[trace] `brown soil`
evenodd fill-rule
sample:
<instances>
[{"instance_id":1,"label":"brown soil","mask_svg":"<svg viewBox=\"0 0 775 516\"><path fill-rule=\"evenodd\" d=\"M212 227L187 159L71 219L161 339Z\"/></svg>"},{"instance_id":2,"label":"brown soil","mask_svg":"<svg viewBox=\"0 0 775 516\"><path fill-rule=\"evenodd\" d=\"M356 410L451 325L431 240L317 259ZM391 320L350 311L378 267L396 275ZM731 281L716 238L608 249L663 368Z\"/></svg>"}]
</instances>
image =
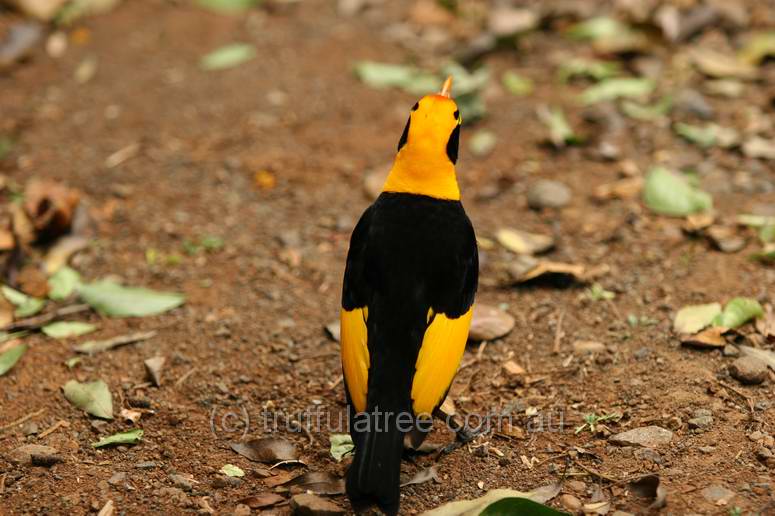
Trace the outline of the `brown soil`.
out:
<instances>
[{"instance_id":1,"label":"brown soil","mask_svg":"<svg viewBox=\"0 0 775 516\"><path fill-rule=\"evenodd\" d=\"M244 405L254 417L264 408L294 412L318 404L337 413L343 406L337 345L322 330L337 317L343 265L352 226L370 201L362 190L363 171L388 163L414 97L397 91L370 89L350 73L354 59L400 62L406 51L381 36L385 26L405 17L407 2L393 2L355 20L339 17L332 2L308 2L256 12L245 19L218 17L180 3L128 2L109 14L79 23L89 36L56 61L41 52L0 79L0 110L18 133L19 143L3 172L19 184L34 176L62 180L81 190L95 207L116 207L94 247L78 256L74 266L90 279L116 274L128 283L186 292L186 307L152 319L99 319L99 338L157 328L159 337L88 358L70 371L71 344L36 335L27 339L32 349L0 383L0 427L31 412L41 431L62 420L70 424L41 439L14 428L0 432L2 452L29 442L58 447L66 461L50 468L15 466L0 457L1 513L89 513L113 499L119 514L196 512L209 504L217 513L231 513L242 498L266 490L257 465L234 453L227 444L242 434L211 430L211 417ZM667 514L726 514L733 505L748 513L774 511L772 470L758 460L751 431L774 432L773 380L748 388L727 377L728 357L681 348L669 325L680 306L746 295L771 302L775 271L748 259L749 252L723 254L680 233L681 221L649 216L638 201L593 202L594 187L617 179L621 166L591 159L583 149L554 152L541 143L545 130L533 113L537 101L565 104L574 123L582 122L569 94L577 87L559 85L545 56L569 43L538 33L522 52L489 56L486 61L495 74L513 66L537 82L537 94L523 99L496 92L488 97L490 114L484 125L500 137L491 157L474 159L463 142L459 172L466 207L479 235L490 236L502 225L556 234L559 243L552 259L610 267L601 285L618 293L613 303L585 299L583 287L498 287L494 264L506 255L485 251L479 301L504 306L518 321L513 333L480 349L470 347L452 391L459 412L480 413L515 408L514 425L528 427L528 406L553 423L552 431L485 436L439 461L440 480L402 489L402 512L410 514L502 486L526 491L564 478L584 481L583 502L602 496L617 509L643 513L648 505L603 476L623 480L657 472L668 494ZM120 420L98 424L75 410L63 397L59 388L70 379L105 379L122 408L138 397L151 402L140 424L146 436L140 445L95 451L89 443L130 426ZM585 413L623 412L623 420L607 424L612 432L654 424L674 430L674 441L653 454L610 445L604 433L574 432ZM658 135L626 138L621 154L644 170L659 152L672 152L674 160L724 160L712 152L705 155L671 136L669 128L646 127ZM771 188L747 190L734 186L714 195L717 213L726 218L772 200L773 170L761 165L752 174ZM572 203L562 210L539 213L527 209L524 191L537 178L561 179L574 190ZM197 69L199 56L233 40L255 43L259 58L232 70L207 73ZM311 434L281 432L299 446L307 470L345 472L328 454L328 431ZM222 251L186 257L177 265L147 264L146 249L181 255L182 242L216 234L226 242ZM530 370L536 381L528 386L508 385L499 371L508 357ZM146 385L143 360L159 353L168 357L161 389ZM239 487L212 487L219 469L230 462L248 473ZM604 341L609 351L597 357L570 357L573 340ZM725 508L708 502L700 491L718 483L737 493ZM139 155L114 168L104 167L105 158L135 141L142 145ZM87 55L98 58L97 75L85 85L74 81L73 71ZM715 421L707 431L689 430L687 422L698 407L711 409ZM172 473L191 474L198 483L184 496L170 496ZM733 119L746 101L711 100L721 119ZM253 174L266 168L278 179L273 190L255 188ZM429 456L404 465L408 475L433 463ZM629 327L626 315L647 316L657 324ZM552 352L560 316L564 333L558 354ZM113 486L106 481L120 471L127 479ZM432 441L450 440L450 432L439 430ZM486 441L505 456L478 449ZM151 461L156 468L138 469L137 464ZM726 168L749 165L741 158ZM332 498L350 510L345 497Z\"/></svg>"}]
</instances>

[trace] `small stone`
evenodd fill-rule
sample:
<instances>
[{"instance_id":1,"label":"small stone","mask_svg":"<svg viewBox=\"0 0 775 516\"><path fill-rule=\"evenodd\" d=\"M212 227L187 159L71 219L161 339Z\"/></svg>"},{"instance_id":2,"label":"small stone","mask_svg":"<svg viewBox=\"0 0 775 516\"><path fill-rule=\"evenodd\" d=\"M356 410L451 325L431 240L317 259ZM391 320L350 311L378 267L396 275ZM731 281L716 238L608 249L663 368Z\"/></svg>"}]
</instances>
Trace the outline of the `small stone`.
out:
<instances>
[{"instance_id":1,"label":"small stone","mask_svg":"<svg viewBox=\"0 0 775 516\"><path fill-rule=\"evenodd\" d=\"M578 512L582 507L582 502L575 496L571 494L562 494L559 499L560 504L566 509L574 513Z\"/></svg>"},{"instance_id":2,"label":"small stone","mask_svg":"<svg viewBox=\"0 0 775 516\"><path fill-rule=\"evenodd\" d=\"M142 462L136 463L134 467L138 469L154 469L158 466L155 462L149 461L145 461L147 462Z\"/></svg>"},{"instance_id":3,"label":"small stone","mask_svg":"<svg viewBox=\"0 0 775 516\"><path fill-rule=\"evenodd\" d=\"M702 496L708 501L717 505L724 505L735 496L734 492L718 484L714 484L707 487L701 491Z\"/></svg>"},{"instance_id":4,"label":"small stone","mask_svg":"<svg viewBox=\"0 0 775 516\"><path fill-rule=\"evenodd\" d=\"M715 453L716 451L716 447L712 446L704 446L698 448L702 453L711 454Z\"/></svg>"},{"instance_id":5,"label":"small stone","mask_svg":"<svg viewBox=\"0 0 775 516\"><path fill-rule=\"evenodd\" d=\"M126 481L127 475L125 472L115 472L108 481L109 485L117 486L121 484Z\"/></svg>"},{"instance_id":6,"label":"small stone","mask_svg":"<svg viewBox=\"0 0 775 516\"><path fill-rule=\"evenodd\" d=\"M712 119L714 115L714 110L703 95L695 90L689 89L685 89L678 94L673 107L679 112L685 113L706 120Z\"/></svg>"},{"instance_id":7,"label":"small stone","mask_svg":"<svg viewBox=\"0 0 775 516\"><path fill-rule=\"evenodd\" d=\"M604 344L596 341L589 341L579 340L572 343L574 353L579 354L586 354L601 353L605 351L606 349Z\"/></svg>"},{"instance_id":8,"label":"small stone","mask_svg":"<svg viewBox=\"0 0 775 516\"><path fill-rule=\"evenodd\" d=\"M703 429L707 428L711 426L713 422L713 417L708 415L705 416L697 417L688 420L688 424L690 428L697 429Z\"/></svg>"},{"instance_id":9,"label":"small stone","mask_svg":"<svg viewBox=\"0 0 775 516\"><path fill-rule=\"evenodd\" d=\"M193 479L183 475L177 474L171 474L169 477L175 485L177 487L185 491L191 491L193 488Z\"/></svg>"},{"instance_id":10,"label":"small stone","mask_svg":"<svg viewBox=\"0 0 775 516\"><path fill-rule=\"evenodd\" d=\"M662 458L660 454L654 450L650 448L637 449L634 454L636 458L643 460L647 460L656 464L662 464Z\"/></svg>"},{"instance_id":11,"label":"small stone","mask_svg":"<svg viewBox=\"0 0 775 516\"><path fill-rule=\"evenodd\" d=\"M488 25L491 33L499 37L506 37L531 30L535 28L539 22L539 18L537 13L532 10L507 7L493 9L490 15Z\"/></svg>"},{"instance_id":12,"label":"small stone","mask_svg":"<svg viewBox=\"0 0 775 516\"><path fill-rule=\"evenodd\" d=\"M568 488L576 493L584 493L586 490L586 485L584 482L577 480L571 480L564 483Z\"/></svg>"},{"instance_id":13,"label":"small stone","mask_svg":"<svg viewBox=\"0 0 775 516\"><path fill-rule=\"evenodd\" d=\"M736 359L730 366L730 374L741 383L749 385L761 384L766 378L768 374L767 367L762 361L752 356L747 356Z\"/></svg>"},{"instance_id":14,"label":"small stone","mask_svg":"<svg viewBox=\"0 0 775 516\"><path fill-rule=\"evenodd\" d=\"M765 436L765 434L758 430L753 432L748 435L748 439L755 442L762 440Z\"/></svg>"},{"instance_id":15,"label":"small stone","mask_svg":"<svg viewBox=\"0 0 775 516\"><path fill-rule=\"evenodd\" d=\"M313 494L306 493L295 495L290 502L290 506L292 510L292 514L299 516L336 516L343 515L346 513L342 508L330 501Z\"/></svg>"},{"instance_id":16,"label":"small stone","mask_svg":"<svg viewBox=\"0 0 775 516\"><path fill-rule=\"evenodd\" d=\"M727 345L723 348L722 353L722 355L726 357L733 357L731 358L737 357L741 354L739 350L736 346L732 345Z\"/></svg>"},{"instance_id":17,"label":"small stone","mask_svg":"<svg viewBox=\"0 0 775 516\"><path fill-rule=\"evenodd\" d=\"M611 436L608 440L613 443L624 446L639 446L649 448L654 448L670 442L674 436L672 431L653 425L651 426L637 428Z\"/></svg>"},{"instance_id":18,"label":"small stone","mask_svg":"<svg viewBox=\"0 0 775 516\"><path fill-rule=\"evenodd\" d=\"M39 427L37 423L33 422L26 422L22 427L22 433L26 436L34 435L39 433Z\"/></svg>"},{"instance_id":19,"label":"small stone","mask_svg":"<svg viewBox=\"0 0 775 516\"><path fill-rule=\"evenodd\" d=\"M249 516L251 513L251 509L248 505L242 504L238 504L233 512L233 516Z\"/></svg>"},{"instance_id":20,"label":"small stone","mask_svg":"<svg viewBox=\"0 0 775 516\"><path fill-rule=\"evenodd\" d=\"M634 514L629 512L618 510L617 510L612 513L611 512L611 516L634 516Z\"/></svg>"},{"instance_id":21,"label":"small stone","mask_svg":"<svg viewBox=\"0 0 775 516\"><path fill-rule=\"evenodd\" d=\"M32 464L33 456L39 457L52 456L56 456L58 450L52 447L34 444L28 444L17 448L7 454L7 459L11 462L17 464Z\"/></svg>"},{"instance_id":22,"label":"small stone","mask_svg":"<svg viewBox=\"0 0 775 516\"><path fill-rule=\"evenodd\" d=\"M636 360L640 361L646 359L651 355L651 350L646 347L642 347L633 352L633 356Z\"/></svg>"},{"instance_id":23,"label":"small stone","mask_svg":"<svg viewBox=\"0 0 775 516\"><path fill-rule=\"evenodd\" d=\"M564 184L558 181L548 180L539 180L532 184L527 191L527 200L530 208L538 210L546 208L560 208L565 206L571 201L571 190Z\"/></svg>"},{"instance_id":24,"label":"small stone","mask_svg":"<svg viewBox=\"0 0 775 516\"><path fill-rule=\"evenodd\" d=\"M480 303L474 304L472 319L469 334L469 339L473 341L490 341L501 337L509 333L515 327L515 319L509 314L495 307Z\"/></svg>"},{"instance_id":25,"label":"small stone","mask_svg":"<svg viewBox=\"0 0 775 516\"><path fill-rule=\"evenodd\" d=\"M238 487L243 483L242 479L235 477L231 477L218 475L212 482L212 486L217 489L230 488L234 487Z\"/></svg>"},{"instance_id":26,"label":"small stone","mask_svg":"<svg viewBox=\"0 0 775 516\"><path fill-rule=\"evenodd\" d=\"M527 371L513 360L508 360L502 366L504 371L507 375L512 377L524 375Z\"/></svg>"}]
</instances>

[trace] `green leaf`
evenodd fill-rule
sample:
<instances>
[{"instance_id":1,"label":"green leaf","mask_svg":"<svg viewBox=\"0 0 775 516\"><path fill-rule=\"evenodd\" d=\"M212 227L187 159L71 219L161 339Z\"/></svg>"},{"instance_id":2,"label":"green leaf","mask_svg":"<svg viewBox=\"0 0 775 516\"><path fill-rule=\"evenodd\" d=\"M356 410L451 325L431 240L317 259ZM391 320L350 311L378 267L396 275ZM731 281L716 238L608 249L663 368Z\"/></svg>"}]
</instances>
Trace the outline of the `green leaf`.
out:
<instances>
[{"instance_id":1,"label":"green leaf","mask_svg":"<svg viewBox=\"0 0 775 516\"><path fill-rule=\"evenodd\" d=\"M201 238L200 243L202 247L205 251L212 252L220 250L224 245L223 239L217 236L211 235L207 235Z\"/></svg>"},{"instance_id":2,"label":"green leaf","mask_svg":"<svg viewBox=\"0 0 775 516\"><path fill-rule=\"evenodd\" d=\"M200 61L200 68L207 71L219 70L231 68L238 66L253 59L256 55L256 50L254 46L250 44L235 43L221 47L203 56Z\"/></svg>"},{"instance_id":3,"label":"green leaf","mask_svg":"<svg viewBox=\"0 0 775 516\"><path fill-rule=\"evenodd\" d=\"M368 61L359 61L354 66L354 72L361 81L370 86L377 88L397 87L414 94L425 94L438 90L441 84L439 78L435 75L412 66L391 64Z\"/></svg>"},{"instance_id":4,"label":"green leaf","mask_svg":"<svg viewBox=\"0 0 775 516\"><path fill-rule=\"evenodd\" d=\"M21 344L13 347L0 354L0 376L2 376L8 372L18 361L25 353L28 349L27 345Z\"/></svg>"},{"instance_id":5,"label":"green leaf","mask_svg":"<svg viewBox=\"0 0 775 516\"><path fill-rule=\"evenodd\" d=\"M352 453L354 449L354 444L352 438L349 434L330 434L330 452L332 456L337 462L341 462L345 456Z\"/></svg>"},{"instance_id":6,"label":"green leaf","mask_svg":"<svg viewBox=\"0 0 775 516\"><path fill-rule=\"evenodd\" d=\"M81 357L75 356L77 357L72 357L66 360L64 363L68 368L69 369L71 369L77 365L82 361Z\"/></svg>"},{"instance_id":7,"label":"green leaf","mask_svg":"<svg viewBox=\"0 0 775 516\"><path fill-rule=\"evenodd\" d=\"M507 91L513 95L521 97L528 95L534 91L534 84L531 79L523 76L512 70L507 70L502 76L502 84Z\"/></svg>"},{"instance_id":8,"label":"green leaf","mask_svg":"<svg viewBox=\"0 0 775 516\"><path fill-rule=\"evenodd\" d=\"M596 81L608 79L617 75L621 72L620 64L616 62L582 58L574 58L560 64L558 75L559 79L563 82L567 82L576 77L588 77Z\"/></svg>"},{"instance_id":9,"label":"green leaf","mask_svg":"<svg viewBox=\"0 0 775 516\"><path fill-rule=\"evenodd\" d=\"M476 156L484 156L490 154L494 148L497 142L497 137L492 131L484 130L479 130L469 138L469 148L472 154Z\"/></svg>"},{"instance_id":10,"label":"green leaf","mask_svg":"<svg viewBox=\"0 0 775 516\"><path fill-rule=\"evenodd\" d=\"M760 228L771 225L775 225L775 217L761 215L747 214L741 214L736 217L737 223L743 225L756 228Z\"/></svg>"},{"instance_id":11,"label":"green leaf","mask_svg":"<svg viewBox=\"0 0 775 516\"><path fill-rule=\"evenodd\" d=\"M143 429L134 429L129 431L117 433L113 435L103 438L91 445L92 447L97 448L113 445L130 444L136 444L141 440L144 433Z\"/></svg>"},{"instance_id":12,"label":"green leaf","mask_svg":"<svg viewBox=\"0 0 775 516\"><path fill-rule=\"evenodd\" d=\"M228 14L236 14L249 9L259 4L261 0L195 0L195 3L202 7L219 13Z\"/></svg>"},{"instance_id":13,"label":"green leaf","mask_svg":"<svg viewBox=\"0 0 775 516\"><path fill-rule=\"evenodd\" d=\"M655 213L671 216L682 217L697 212L709 210L713 205L711 196L707 193L700 190L691 185L686 178L673 173L662 167L654 167L649 172L646 178L643 194L644 203Z\"/></svg>"},{"instance_id":14,"label":"green leaf","mask_svg":"<svg viewBox=\"0 0 775 516\"><path fill-rule=\"evenodd\" d=\"M723 312L714 317L713 321L713 325L733 329L742 325L750 320L764 315L763 307L754 299L742 297L736 297L729 302L724 308Z\"/></svg>"},{"instance_id":15,"label":"green leaf","mask_svg":"<svg viewBox=\"0 0 775 516\"><path fill-rule=\"evenodd\" d=\"M81 383L75 380L69 380L63 387L64 395L68 401L76 407L94 416L105 419L113 419L113 409L112 396L106 383L100 380L86 383Z\"/></svg>"},{"instance_id":16,"label":"green leaf","mask_svg":"<svg viewBox=\"0 0 775 516\"><path fill-rule=\"evenodd\" d=\"M96 326L92 324L76 321L58 321L42 327L41 330L44 334L50 337L60 339L75 337L90 333L96 330Z\"/></svg>"},{"instance_id":17,"label":"green leaf","mask_svg":"<svg viewBox=\"0 0 775 516\"><path fill-rule=\"evenodd\" d=\"M511 497L502 499L489 505L480 514L480 516L512 516L516 515L525 516L562 516L566 514L546 506L532 501L525 498Z\"/></svg>"},{"instance_id":18,"label":"green leaf","mask_svg":"<svg viewBox=\"0 0 775 516\"><path fill-rule=\"evenodd\" d=\"M679 122L673 126L676 133L680 136L692 143L705 148L713 146L716 141L716 133L710 124L703 127L693 125Z\"/></svg>"},{"instance_id":19,"label":"green leaf","mask_svg":"<svg viewBox=\"0 0 775 516\"><path fill-rule=\"evenodd\" d=\"M617 20L609 17L600 16L575 24L567 31L567 35L574 39L587 40L596 40L614 38L630 32L630 28Z\"/></svg>"},{"instance_id":20,"label":"green leaf","mask_svg":"<svg viewBox=\"0 0 775 516\"><path fill-rule=\"evenodd\" d=\"M78 293L81 299L102 314L117 317L140 317L160 314L184 304L185 296L175 293L156 291L144 288L123 286L108 280L102 280L89 284L85 284L78 287Z\"/></svg>"},{"instance_id":21,"label":"green leaf","mask_svg":"<svg viewBox=\"0 0 775 516\"><path fill-rule=\"evenodd\" d=\"M553 107L549 108L542 106L538 111L539 118L549 130L549 139L555 147L561 148L566 145L580 143L581 139L574 133L566 118L562 109L558 107Z\"/></svg>"},{"instance_id":22,"label":"green leaf","mask_svg":"<svg viewBox=\"0 0 775 516\"><path fill-rule=\"evenodd\" d=\"M14 313L15 316L20 318L32 316L41 311L45 305L45 300L34 298L7 286L2 286L2 293L8 301L17 307Z\"/></svg>"},{"instance_id":23,"label":"green leaf","mask_svg":"<svg viewBox=\"0 0 775 516\"><path fill-rule=\"evenodd\" d=\"M53 300L63 300L68 298L81 283L81 278L79 273L68 266L63 266L48 279L49 291L48 297Z\"/></svg>"},{"instance_id":24,"label":"green leaf","mask_svg":"<svg viewBox=\"0 0 775 516\"><path fill-rule=\"evenodd\" d=\"M655 85L653 81L643 78L611 78L602 81L586 89L581 96L581 102L586 105L593 104L598 102L614 100L619 98L644 97L650 94L654 89Z\"/></svg>"},{"instance_id":25,"label":"green leaf","mask_svg":"<svg viewBox=\"0 0 775 516\"><path fill-rule=\"evenodd\" d=\"M764 244L775 242L775 223L770 225L765 225L761 227L759 231L758 236L762 243L766 243Z\"/></svg>"},{"instance_id":26,"label":"green leaf","mask_svg":"<svg viewBox=\"0 0 775 516\"><path fill-rule=\"evenodd\" d=\"M0 160L1 160L8 156L11 152L14 146L14 141L10 137L4 136L0 136Z\"/></svg>"},{"instance_id":27,"label":"green leaf","mask_svg":"<svg viewBox=\"0 0 775 516\"><path fill-rule=\"evenodd\" d=\"M654 120L665 116L669 114L672 108L673 102L672 97L666 95L652 105L643 105L630 100L623 100L621 106L623 113L631 118L638 120Z\"/></svg>"},{"instance_id":28,"label":"green leaf","mask_svg":"<svg viewBox=\"0 0 775 516\"><path fill-rule=\"evenodd\" d=\"M691 305L683 307L677 312L673 322L673 328L678 333L689 334L693 334L712 324L713 321L722 311L720 303L709 303L711 304Z\"/></svg>"},{"instance_id":29,"label":"green leaf","mask_svg":"<svg viewBox=\"0 0 775 516\"><path fill-rule=\"evenodd\" d=\"M231 464L227 464L222 467L220 471L226 475L230 477L244 477L245 473L242 469L237 466Z\"/></svg>"},{"instance_id":30,"label":"green leaf","mask_svg":"<svg viewBox=\"0 0 775 516\"><path fill-rule=\"evenodd\" d=\"M586 290L586 294L589 299L593 301L608 300L613 300L615 297L615 293L611 291L605 289L598 283L594 283L590 288Z\"/></svg>"}]
</instances>

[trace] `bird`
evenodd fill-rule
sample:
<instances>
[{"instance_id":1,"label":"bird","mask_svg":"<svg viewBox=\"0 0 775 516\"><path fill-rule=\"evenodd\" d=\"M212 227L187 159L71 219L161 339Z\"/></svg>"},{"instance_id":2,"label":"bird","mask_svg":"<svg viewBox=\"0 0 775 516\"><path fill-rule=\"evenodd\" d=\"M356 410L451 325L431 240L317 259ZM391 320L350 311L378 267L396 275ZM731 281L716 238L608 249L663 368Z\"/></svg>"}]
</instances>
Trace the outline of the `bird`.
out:
<instances>
[{"instance_id":1,"label":"bird","mask_svg":"<svg viewBox=\"0 0 775 516\"><path fill-rule=\"evenodd\" d=\"M354 454L344 485L354 509L376 505L387 515L397 514L400 500L400 466L406 437L417 446L432 426L432 417L446 397L465 350L478 283L479 260L474 228L462 205L456 173L462 117L451 95L452 77L448 77L438 93L426 95L413 106L399 142L394 162L379 197L365 210L352 232L345 267L340 315L341 333L341 358Z\"/></svg>"}]
</instances>

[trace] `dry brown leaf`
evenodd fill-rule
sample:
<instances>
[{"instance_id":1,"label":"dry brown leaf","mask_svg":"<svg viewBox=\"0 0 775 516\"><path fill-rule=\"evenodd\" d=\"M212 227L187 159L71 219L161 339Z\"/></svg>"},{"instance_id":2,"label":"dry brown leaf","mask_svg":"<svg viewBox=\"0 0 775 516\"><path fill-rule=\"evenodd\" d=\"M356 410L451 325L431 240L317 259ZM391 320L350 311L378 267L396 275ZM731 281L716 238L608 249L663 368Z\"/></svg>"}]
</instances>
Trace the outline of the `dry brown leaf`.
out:
<instances>
[{"instance_id":1,"label":"dry brown leaf","mask_svg":"<svg viewBox=\"0 0 775 516\"><path fill-rule=\"evenodd\" d=\"M0 328L3 328L13 322L14 318L15 307L3 296L0 296Z\"/></svg>"},{"instance_id":2,"label":"dry brown leaf","mask_svg":"<svg viewBox=\"0 0 775 516\"><path fill-rule=\"evenodd\" d=\"M693 335L686 335L681 337L681 344L685 346L704 349L708 349L723 348L728 343L722 335L729 330L723 327L712 327Z\"/></svg>"},{"instance_id":3,"label":"dry brown leaf","mask_svg":"<svg viewBox=\"0 0 775 516\"><path fill-rule=\"evenodd\" d=\"M530 255L543 253L551 249L555 244L553 236L533 233L511 228L501 228L496 233L496 238L503 247L517 254L528 254Z\"/></svg>"},{"instance_id":4,"label":"dry brown leaf","mask_svg":"<svg viewBox=\"0 0 775 516\"><path fill-rule=\"evenodd\" d=\"M49 292L48 279L45 273L35 265L30 264L23 267L17 276L16 281L20 290L30 296L38 298L45 298Z\"/></svg>"},{"instance_id":5,"label":"dry brown leaf","mask_svg":"<svg viewBox=\"0 0 775 516\"><path fill-rule=\"evenodd\" d=\"M32 179L27 184L24 196L24 209L36 231L36 240L51 240L68 232L71 227L74 212L80 200L80 195L78 191L55 181Z\"/></svg>"},{"instance_id":6,"label":"dry brown leaf","mask_svg":"<svg viewBox=\"0 0 775 516\"><path fill-rule=\"evenodd\" d=\"M45 257L43 263L46 273L50 275L54 273L64 266L75 253L87 247L89 243L89 239L83 236L77 235L68 235L61 238L50 248Z\"/></svg>"},{"instance_id":7,"label":"dry brown leaf","mask_svg":"<svg viewBox=\"0 0 775 516\"><path fill-rule=\"evenodd\" d=\"M719 78L735 78L751 80L756 79L758 75L756 67L739 60L734 56L726 54L706 48L696 47L690 51L690 58L699 71L710 77Z\"/></svg>"},{"instance_id":8,"label":"dry brown leaf","mask_svg":"<svg viewBox=\"0 0 775 516\"><path fill-rule=\"evenodd\" d=\"M765 313L763 317L757 318L755 324L756 330L763 336L768 339L775 339L775 312L772 305L768 304L764 306Z\"/></svg>"},{"instance_id":9,"label":"dry brown leaf","mask_svg":"<svg viewBox=\"0 0 775 516\"><path fill-rule=\"evenodd\" d=\"M683 227L684 231L691 234L699 232L706 229L712 225L715 219L715 215L711 210L706 212L701 212L688 215Z\"/></svg>"},{"instance_id":10,"label":"dry brown leaf","mask_svg":"<svg viewBox=\"0 0 775 516\"><path fill-rule=\"evenodd\" d=\"M263 481L267 487L274 488L274 487L286 484L294 478L293 473L289 471L280 471L274 476L264 478Z\"/></svg>"},{"instance_id":11,"label":"dry brown leaf","mask_svg":"<svg viewBox=\"0 0 775 516\"><path fill-rule=\"evenodd\" d=\"M345 490L344 480L328 472L318 471L313 471L295 477L284 485L290 487L292 493L297 492L305 492L309 491L319 495L332 495L343 494Z\"/></svg>"},{"instance_id":12,"label":"dry brown leaf","mask_svg":"<svg viewBox=\"0 0 775 516\"><path fill-rule=\"evenodd\" d=\"M295 445L289 441L279 438L261 438L239 443L231 443L231 448L236 452L252 461L268 463L274 463L279 461L298 460L298 453Z\"/></svg>"},{"instance_id":13,"label":"dry brown leaf","mask_svg":"<svg viewBox=\"0 0 775 516\"><path fill-rule=\"evenodd\" d=\"M144 361L145 368L148 376L152 382L156 387L160 387L161 383L161 373L163 368L166 361L166 358L162 356L155 356Z\"/></svg>"},{"instance_id":14,"label":"dry brown leaf","mask_svg":"<svg viewBox=\"0 0 775 516\"><path fill-rule=\"evenodd\" d=\"M630 177L613 182L600 185L595 189L593 196L595 200L602 201L617 199L628 200L637 197L641 192L643 185L643 179L640 177Z\"/></svg>"},{"instance_id":15,"label":"dry brown leaf","mask_svg":"<svg viewBox=\"0 0 775 516\"><path fill-rule=\"evenodd\" d=\"M239 503L246 505L252 509L259 509L273 506L282 502L286 499L276 493L265 492L250 496L239 500Z\"/></svg>"},{"instance_id":16,"label":"dry brown leaf","mask_svg":"<svg viewBox=\"0 0 775 516\"><path fill-rule=\"evenodd\" d=\"M736 228L728 226L722 226L716 225L707 229L706 234L715 247L725 253L734 253L743 249L746 244L746 239L737 233Z\"/></svg>"}]
</instances>

